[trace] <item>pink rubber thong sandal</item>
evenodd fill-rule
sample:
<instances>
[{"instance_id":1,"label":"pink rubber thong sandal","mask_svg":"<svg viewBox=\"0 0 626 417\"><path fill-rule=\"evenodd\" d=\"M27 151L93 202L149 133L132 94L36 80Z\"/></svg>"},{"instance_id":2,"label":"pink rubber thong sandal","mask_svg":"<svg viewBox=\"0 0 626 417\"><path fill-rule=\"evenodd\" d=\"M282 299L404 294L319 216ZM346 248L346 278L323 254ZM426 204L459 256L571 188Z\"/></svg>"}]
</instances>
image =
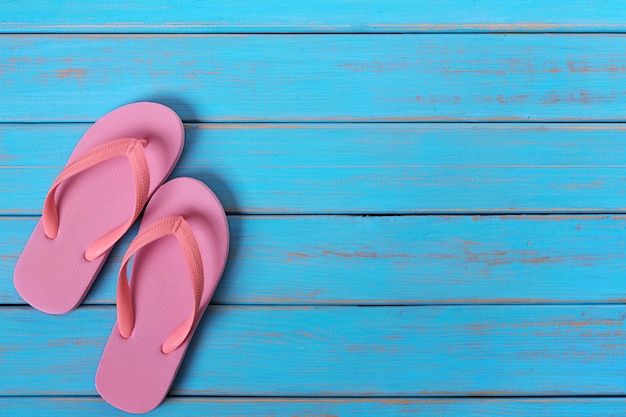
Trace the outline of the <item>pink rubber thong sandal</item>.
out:
<instances>
[{"instance_id":1,"label":"pink rubber thong sandal","mask_svg":"<svg viewBox=\"0 0 626 417\"><path fill-rule=\"evenodd\" d=\"M134 222L152 193L169 175L180 156L184 141L184 129L180 119L172 109L156 103L141 102L123 106L103 116L88 129L75 148L67 164L54 182L45 199L41 217L19 259L14 272L14 286L25 301L41 311L54 314L62 314L74 309L84 298L113 246Z\"/></svg>"},{"instance_id":2,"label":"pink rubber thong sandal","mask_svg":"<svg viewBox=\"0 0 626 417\"><path fill-rule=\"evenodd\" d=\"M176 178L161 186L147 205L137 236L131 243L124 257L118 278L117 295L117 319L102 356L96 375L96 388L104 400L122 410L133 413L145 413L157 407L167 395L198 323L207 307L221 276L227 260L229 241L227 219L220 202L210 189L200 181L189 178ZM127 264L134 254L130 283L127 278Z\"/></svg>"}]
</instances>

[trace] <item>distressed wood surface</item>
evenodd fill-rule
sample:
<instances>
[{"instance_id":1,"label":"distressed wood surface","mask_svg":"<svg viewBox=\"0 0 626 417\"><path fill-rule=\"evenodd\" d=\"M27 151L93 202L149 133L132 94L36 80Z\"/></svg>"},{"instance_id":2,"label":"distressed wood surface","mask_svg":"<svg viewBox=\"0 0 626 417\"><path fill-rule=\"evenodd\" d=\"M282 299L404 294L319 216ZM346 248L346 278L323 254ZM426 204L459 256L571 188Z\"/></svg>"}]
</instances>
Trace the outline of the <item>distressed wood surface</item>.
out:
<instances>
[{"instance_id":1,"label":"distressed wood surface","mask_svg":"<svg viewBox=\"0 0 626 417\"><path fill-rule=\"evenodd\" d=\"M260 396L437 396L480 395L503 396L622 395L626 394L626 377L622 366L626 359L625 306L535 306L355 307L213 306L207 310L172 388L172 395ZM105 342L115 319L114 307L85 307L63 316L46 315L27 307L6 307L0 310L0 347L3 371L0 375L0 395L95 395L94 374Z\"/></svg>"},{"instance_id":2,"label":"distressed wood surface","mask_svg":"<svg viewBox=\"0 0 626 417\"><path fill-rule=\"evenodd\" d=\"M255 33L272 32L276 33L297 32L398 32L405 33L514 31L519 32L570 32L583 31L606 32L625 32L626 11L621 1L557 0L542 2L483 0L390 0L383 2L372 0L348 1L317 0L313 2L296 2L288 0L275 0L260 2L237 0L206 1L202 2L190 0L174 1L129 2L121 0L113 0L105 2L81 1L59 1L32 0L4 3L0 23L0 32L61 33L97 32L102 33Z\"/></svg>"},{"instance_id":3,"label":"distressed wood surface","mask_svg":"<svg viewBox=\"0 0 626 417\"><path fill-rule=\"evenodd\" d=\"M607 417L626 417L626 402L622 399L605 398L587 399L573 398L511 399L415 399L408 398L372 399L346 398L342 399L246 398L228 398L170 397L159 407L150 413L150 417L204 417L208 416L223 417L276 417L317 416L332 417L350 415L360 415L383 417L409 414L427 417L457 416L476 417L496 416L517 417ZM14 399L0 398L0 416L10 417L32 415L44 415L48 417L65 417L69 415L94 415L102 417L121 414L99 398L65 397L63 398L18 398Z\"/></svg>"},{"instance_id":4,"label":"distressed wood surface","mask_svg":"<svg viewBox=\"0 0 626 417\"><path fill-rule=\"evenodd\" d=\"M572 121L624 121L626 102L626 56L618 51L626 50L626 36L617 34L555 35L473 35L469 34L411 35L104 35L8 35L0 37L0 89L0 121L38 122L45 121L92 121L116 106L132 101L151 99L169 103L186 121Z\"/></svg>"},{"instance_id":5,"label":"distressed wood surface","mask_svg":"<svg viewBox=\"0 0 626 417\"><path fill-rule=\"evenodd\" d=\"M621 1L557 0L530 4L521 0L388 0L291 2L201 1L107 2L35 0L3 3L0 18L0 416L121 415L95 395L94 372L114 319L113 290L119 260L136 227L117 246L83 307L66 316L47 316L24 306L12 287L13 266L39 215L46 190L88 124L119 105L138 100L156 100L173 108L186 122L187 147L175 174L195 176L214 189L230 214L232 245L226 273L188 354L168 401L150 415L281 416L341 415L508 416L626 416L625 336L625 202L626 8Z\"/></svg>"},{"instance_id":6,"label":"distressed wood surface","mask_svg":"<svg viewBox=\"0 0 626 417\"><path fill-rule=\"evenodd\" d=\"M389 217L333 216L229 216L231 247L227 268L213 300L216 304L340 304L344 305L518 303L623 303L626 299L624 276L626 268L626 216L572 216L411 216ZM11 283L14 265L36 222L36 218L0 217L0 236L11 237L0 240L0 304L24 304ZM137 228L133 228L114 250L85 302L91 304L114 303L116 280L122 256Z\"/></svg>"},{"instance_id":7,"label":"distressed wood surface","mask_svg":"<svg viewBox=\"0 0 626 417\"><path fill-rule=\"evenodd\" d=\"M186 126L186 148L173 176L193 176L206 182L216 193L229 213L577 213L626 212L626 170L625 126L618 124L371 124L195 124ZM39 214L48 187L66 162L71 151L89 125L83 124L0 124L0 191L5 198L0 199L0 214Z\"/></svg>"}]
</instances>

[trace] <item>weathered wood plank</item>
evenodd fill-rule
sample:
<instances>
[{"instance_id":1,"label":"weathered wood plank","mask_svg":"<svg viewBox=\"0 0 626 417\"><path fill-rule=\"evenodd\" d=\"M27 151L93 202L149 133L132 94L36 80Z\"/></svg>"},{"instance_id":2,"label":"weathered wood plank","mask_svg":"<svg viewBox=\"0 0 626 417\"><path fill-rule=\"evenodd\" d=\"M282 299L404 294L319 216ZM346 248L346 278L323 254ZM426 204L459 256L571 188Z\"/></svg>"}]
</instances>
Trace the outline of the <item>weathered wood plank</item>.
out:
<instances>
[{"instance_id":1,"label":"weathered wood plank","mask_svg":"<svg viewBox=\"0 0 626 417\"><path fill-rule=\"evenodd\" d=\"M626 56L615 51L626 50L626 36L620 35L446 35L283 35L196 35L86 35L76 36L8 35L0 37L0 89L0 121L92 121L113 107L131 101L153 99L171 104L186 121L539 121L624 121L626 69Z\"/></svg>"},{"instance_id":2,"label":"weathered wood plank","mask_svg":"<svg viewBox=\"0 0 626 417\"><path fill-rule=\"evenodd\" d=\"M187 175L202 179L215 190L229 213L470 213L625 212L626 168L625 126L615 124L419 124L204 124L188 126L186 147L174 176ZM0 214L38 214L49 186L88 125L84 124L0 125L0 191L5 198L0 199Z\"/></svg>"},{"instance_id":3,"label":"weathered wood plank","mask_svg":"<svg viewBox=\"0 0 626 417\"><path fill-rule=\"evenodd\" d=\"M613 303L626 301L624 274L626 267L625 216L510 216L498 217L434 216L371 217L333 216L230 216L231 250L227 269L212 302L222 304L403 304L476 303ZM11 283L14 265L37 219L0 217L0 300L4 304L23 304ZM115 284L120 261L132 235L137 232L133 229L114 250L87 299L87 303L114 303Z\"/></svg>"},{"instance_id":4,"label":"weathered wood plank","mask_svg":"<svg viewBox=\"0 0 626 417\"><path fill-rule=\"evenodd\" d=\"M80 1L56 1L52 3L42 0L31 0L27 2L9 2L3 5L0 31L5 33L28 32L46 32L79 33L83 32L116 33L147 33L294 32L456 32L483 32L500 31L545 32L597 31L622 32L626 29L626 12L620 0L605 0L600 3L583 0L558 0L531 3L521 0L509 0L505 2L494 0L448 0L444 1L422 0L391 0L383 2L373 0L296 2L285 0L273 0L260 3L241 0L227 0L206 2L165 0L147 2L126 2L122 0L111 0L106 2Z\"/></svg>"},{"instance_id":5,"label":"weathered wood plank","mask_svg":"<svg viewBox=\"0 0 626 417\"><path fill-rule=\"evenodd\" d=\"M416 414L425 417L483 417L487 416L530 417L540 416L545 417L622 417L626 416L626 401L622 398L554 398L530 399L415 399L408 398L382 399L341 398L337 399L251 398L187 397L183 398L171 397L149 414L155 417L204 417L208 416L221 417L246 417L253 416L282 417L305 416L396 416L402 413ZM17 398L5 397L0 399L0 416L19 416L42 415L49 417L65 417L70 414L83 416L96 415L101 417L119 415L119 411L114 409L99 398L79 397L47 398Z\"/></svg>"},{"instance_id":6,"label":"weathered wood plank","mask_svg":"<svg viewBox=\"0 0 626 417\"><path fill-rule=\"evenodd\" d=\"M173 395L302 396L407 396L493 395L497 396L626 395L626 379L622 365L626 359L626 337L623 333L626 306L538 306L354 307L211 307L201 325L173 387ZM0 395L94 395L93 380L99 357L115 317L113 306L85 307L64 316L50 316L26 307L0 308Z\"/></svg>"}]
</instances>

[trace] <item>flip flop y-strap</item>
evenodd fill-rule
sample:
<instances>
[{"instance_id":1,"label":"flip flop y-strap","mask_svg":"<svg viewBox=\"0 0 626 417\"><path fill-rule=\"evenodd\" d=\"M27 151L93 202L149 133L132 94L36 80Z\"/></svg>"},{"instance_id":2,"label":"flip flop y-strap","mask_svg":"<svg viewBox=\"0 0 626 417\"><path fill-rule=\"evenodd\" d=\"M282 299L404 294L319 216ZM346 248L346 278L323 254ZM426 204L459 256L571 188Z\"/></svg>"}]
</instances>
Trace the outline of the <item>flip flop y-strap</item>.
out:
<instances>
[{"instance_id":1,"label":"flip flop y-strap","mask_svg":"<svg viewBox=\"0 0 626 417\"><path fill-rule=\"evenodd\" d=\"M174 235L179 243L187 265L191 280L194 298L194 309L181 325L169 335L162 345L162 352L166 354L170 353L177 349L189 335L198 316L204 285L204 277L202 261L198 245L192 230L190 226L183 216L169 216L158 221L141 231L131 243L124 257L118 277L116 301L117 305L117 317L119 330L122 337L126 339L131 336L134 326L134 315L127 274L127 266L130 259L139 249L165 236Z\"/></svg>"},{"instance_id":2,"label":"flip flop y-strap","mask_svg":"<svg viewBox=\"0 0 626 417\"><path fill-rule=\"evenodd\" d=\"M41 218L45 235L50 239L55 239L59 229L59 217L55 197L56 191L60 184L72 177L96 165L113 158L125 156L129 161L135 185L135 206L132 215L123 223L97 240L86 249L84 256L86 260L93 261L111 248L128 229L137 218L147 201L150 183L150 175L144 149L147 143L146 139L123 138L108 142L89 151L66 166L54 181L45 199Z\"/></svg>"}]
</instances>

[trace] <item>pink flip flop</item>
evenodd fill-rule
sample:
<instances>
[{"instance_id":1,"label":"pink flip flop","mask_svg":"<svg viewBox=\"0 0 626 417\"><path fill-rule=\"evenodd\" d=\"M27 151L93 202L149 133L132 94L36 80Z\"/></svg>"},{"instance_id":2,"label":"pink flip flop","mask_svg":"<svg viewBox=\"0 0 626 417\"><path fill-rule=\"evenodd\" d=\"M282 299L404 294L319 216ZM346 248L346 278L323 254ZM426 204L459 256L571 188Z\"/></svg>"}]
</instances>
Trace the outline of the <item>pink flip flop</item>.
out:
<instances>
[{"instance_id":1,"label":"pink flip flop","mask_svg":"<svg viewBox=\"0 0 626 417\"><path fill-rule=\"evenodd\" d=\"M123 106L105 115L91 126L76 146L66 166L54 182L45 200L41 218L17 263L14 273L14 285L21 297L34 307L47 313L62 314L74 309L83 299L107 257L111 248L134 222L150 196L171 172L181 153L184 141L184 130L180 118L168 107L156 103L142 102Z\"/></svg>"},{"instance_id":2,"label":"pink flip flop","mask_svg":"<svg viewBox=\"0 0 626 417\"><path fill-rule=\"evenodd\" d=\"M176 178L162 185L156 192L147 206L137 236L131 243L124 257L118 278L117 295L117 319L102 356L96 375L96 388L104 400L122 410L133 413L143 413L152 410L162 402L170 388L198 323L207 307L221 276L227 260L229 240L226 216L220 202L210 189L200 181L189 178ZM126 273L128 261L134 255L129 286Z\"/></svg>"}]
</instances>

